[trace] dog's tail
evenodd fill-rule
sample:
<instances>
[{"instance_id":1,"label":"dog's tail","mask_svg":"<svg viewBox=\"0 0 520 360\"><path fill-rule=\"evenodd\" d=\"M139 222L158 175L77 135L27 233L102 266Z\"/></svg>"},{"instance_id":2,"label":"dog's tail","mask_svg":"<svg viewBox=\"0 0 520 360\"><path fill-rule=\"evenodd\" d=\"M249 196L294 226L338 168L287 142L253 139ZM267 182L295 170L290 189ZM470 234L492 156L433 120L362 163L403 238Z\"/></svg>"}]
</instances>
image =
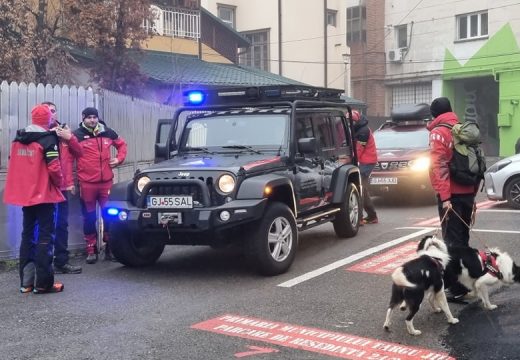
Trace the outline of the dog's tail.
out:
<instances>
[{"instance_id":1,"label":"dog's tail","mask_svg":"<svg viewBox=\"0 0 520 360\"><path fill-rule=\"evenodd\" d=\"M407 278L403 271L403 267L398 267L400 268L395 269L391 276L393 283L398 286L403 287L414 288L417 286L416 285L410 282Z\"/></svg>"}]
</instances>

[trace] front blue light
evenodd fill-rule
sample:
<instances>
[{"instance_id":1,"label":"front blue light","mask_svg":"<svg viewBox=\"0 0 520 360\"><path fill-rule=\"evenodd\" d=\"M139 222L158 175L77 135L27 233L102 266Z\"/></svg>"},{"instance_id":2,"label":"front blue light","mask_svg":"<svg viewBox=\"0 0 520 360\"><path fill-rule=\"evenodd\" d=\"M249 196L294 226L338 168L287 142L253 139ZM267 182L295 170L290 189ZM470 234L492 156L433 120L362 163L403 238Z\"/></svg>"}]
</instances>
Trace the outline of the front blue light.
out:
<instances>
[{"instance_id":1,"label":"front blue light","mask_svg":"<svg viewBox=\"0 0 520 360\"><path fill-rule=\"evenodd\" d=\"M205 97L203 92L199 91L192 91L187 94L188 102L193 105L199 105L203 102Z\"/></svg>"},{"instance_id":2,"label":"front blue light","mask_svg":"<svg viewBox=\"0 0 520 360\"><path fill-rule=\"evenodd\" d=\"M107 214L113 216L115 216L119 214L119 209L115 208L108 208L107 210Z\"/></svg>"}]
</instances>

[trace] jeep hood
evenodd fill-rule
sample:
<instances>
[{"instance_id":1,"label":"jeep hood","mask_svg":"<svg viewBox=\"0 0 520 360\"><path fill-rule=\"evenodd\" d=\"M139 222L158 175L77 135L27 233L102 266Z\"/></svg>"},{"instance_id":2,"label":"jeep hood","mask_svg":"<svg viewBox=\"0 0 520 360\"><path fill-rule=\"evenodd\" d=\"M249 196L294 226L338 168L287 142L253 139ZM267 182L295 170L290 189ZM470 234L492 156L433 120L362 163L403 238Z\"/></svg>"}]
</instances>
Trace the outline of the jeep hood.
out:
<instances>
[{"instance_id":1,"label":"jeep hood","mask_svg":"<svg viewBox=\"0 0 520 360\"><path fill-rule=\"evenodd\" d=\"M263 154L243 154L231 153L229 154L218 154L214 155L206 154L197 155L177 156L171 159L155 164L144 170L145 172L156 171L191 171L202 170L206 171L210 170L229 171L237 173L241 167L247 172L263 171L264 170L279 167L282 163L281 157L273 153Z\"/></svg>"}]
</instances>

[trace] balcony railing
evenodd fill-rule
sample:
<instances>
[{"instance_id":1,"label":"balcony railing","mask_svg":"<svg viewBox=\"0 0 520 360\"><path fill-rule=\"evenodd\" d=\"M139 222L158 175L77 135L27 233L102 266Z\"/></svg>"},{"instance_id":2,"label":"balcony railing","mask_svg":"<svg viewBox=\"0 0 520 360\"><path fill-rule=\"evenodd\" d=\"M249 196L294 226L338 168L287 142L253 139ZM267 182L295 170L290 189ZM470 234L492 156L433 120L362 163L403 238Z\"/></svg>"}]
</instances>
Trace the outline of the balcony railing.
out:
<instances>
[{"instance_id":1,"label":"balcony railing","mask_svg":"<svg viewBox=\"0 0 520 360\"><path fill-rule=\"evenodd\" d=\"M152 4L152 9L155 19L151 22L146 20L143 25L146 30L156 35L195 39L200 39L200 12L196 10L176 9L177 8L162 9Z\"/></svg>"}]
</instances>

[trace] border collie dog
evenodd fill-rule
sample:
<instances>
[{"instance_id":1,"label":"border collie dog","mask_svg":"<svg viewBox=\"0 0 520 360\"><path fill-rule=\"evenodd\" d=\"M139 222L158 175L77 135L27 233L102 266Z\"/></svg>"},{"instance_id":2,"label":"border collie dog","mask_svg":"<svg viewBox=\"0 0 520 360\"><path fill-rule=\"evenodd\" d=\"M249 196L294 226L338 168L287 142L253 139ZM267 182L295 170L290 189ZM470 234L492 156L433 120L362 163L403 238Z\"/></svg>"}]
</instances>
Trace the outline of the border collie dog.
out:
<instances>
[{"instance_id":1,"label":"border collie dog","mask_svg":"<svg viewBox=\"0 0 520 360\"><path fill-rule=\"evenodd\" d=\"M478 296L482 301L484 308L490 310L496 309L497 305L491 304L489 298L488 287L497 284L512 284L516 282L520 282L520 269L508 254L496 248L491 248L487 250L479 250L474 248L464 247L450 247L448 250L450 257L444 276L444 280L447 288L457 281L470 290L469 295Z\"/></svg>"},{"instance_id":2,"label":"border collie dog","mask_svg":"<svg viewBox=\"0 0 520 360\"><path fill-rule=\"evenodd\" d=\"M396 306L400 305L401 310L408 308L409 312L405 322L408 333L412 335L420 335L421 331L414 328L413 321L414 316L418 311L425 295L435 312L443 311L447 317L449 323L454 324L459 323L458 319L453 317L448 305L444 289L443 273L450 259L446 245L443 241L433 236L426 236L418 243L417 253L418 257L405 263L394 271L391 277L393 282L391 298L384 325L385 330L389 330L391 323L391 316Z\"/></svg>"}]
</instances>

